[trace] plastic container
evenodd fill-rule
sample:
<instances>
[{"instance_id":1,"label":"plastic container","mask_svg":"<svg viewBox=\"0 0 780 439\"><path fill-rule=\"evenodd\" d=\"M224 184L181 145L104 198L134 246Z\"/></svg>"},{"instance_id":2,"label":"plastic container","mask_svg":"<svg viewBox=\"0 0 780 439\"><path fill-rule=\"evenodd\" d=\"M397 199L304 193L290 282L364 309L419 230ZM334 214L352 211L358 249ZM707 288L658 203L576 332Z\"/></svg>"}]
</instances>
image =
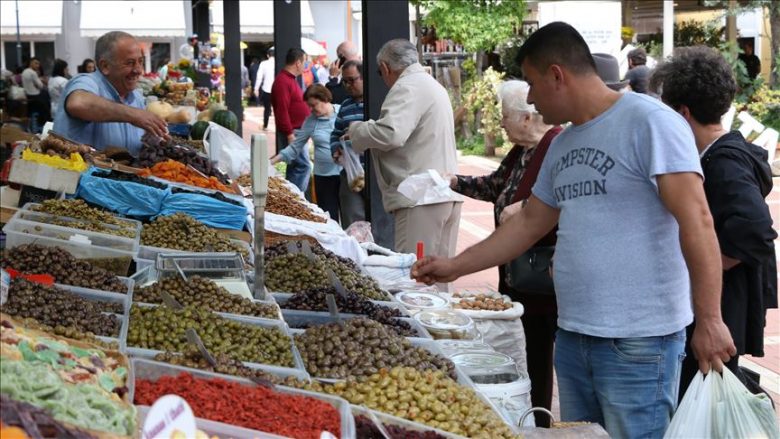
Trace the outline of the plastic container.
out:
<instances>
[{"instance_id":1,"label":"plastic container","mask_svg":"<svg viewBox=\"0 0 780 439\"><path fill-rule=\"evenodd\" d=\"M434 310L430 311L419 311L414 317L431 335L434 339L481 340L481 336L473 320L464 313L452 310Z\"/></svg>"},{"instance_id":2,"label":"plastic container","mask_svg":"<svg viewBox=\"0 0 780 439\"><path fill-rule=\"evenodd\" d=\"M195 252L171 249L141 245L138 251L138 258L156 261L158 254L165 254L178 255L192 253L214 253L212 252ZM239 245L247 251L248 259L244 262L248 262L252 266L254 262L254 254L249 244L244 241L236 239L231 239L230 241ZM235 252L228 252L224 254L232 254Z\"/></svg>"},{"instance_id":3,"label":"plastic container","mask_svg":"<svg viewBox=\"0 0 780 439\"><path fill-rule=\"evenodd\" d=\"M195 420L197 429L205 433L210 437L241 439L285 439L285 437L244 428L196 417ZM138 417L138 425L142 426L151 407L147 406L136 406Z\"/></svg>"},{"instance_id":4,"label":"plastic container","mask_svg":"<svg viewBox=\"0 0 780 439\"><path fill-rule=\"evenodd\" d=\"M131 400L134 398L135 382L138 379L156 380L163 376L175 376L181 373L187 372L198 378L208 379L219 378L253 387L258 386L254 382L242 378L219 374L141 359L132 359L128 379L128 387ZM274 386L277 392L314 398L329 403L339 411L341 422L341 438L350 439L355 437L355 426L349 403L338 397L280 386ZM253 431L253 437L260 437L259 432ZM229 435L219 437L233 437Z\"/></svg>"},{"instance_id":5,"label":"plastic container","mask_svg":"<svg viewBox=\"0 0 780 439\"><path fill-rule=\"evenodd\" d=\"M327 312L320 312L293 310L282 310L282 318L290 328L303 329L310 325L321 325L335 323L338 321ZM409 338L417 338L430 339L432 338L425 328L413 319L406 317L399 317L398 320L408 323L417 335ZM345 320L355 318L366 317L360 315L344 313L339 316Z\"/></svg>"},{"instance_id":6,"label":"plastic container","mask_svg":"<svg viewBox=\"0 0 780 439\"><path fill-rule=\"evenodd\" d=\"M376 425L377 421L381 423L383 427L390 425L401 427L408 431L421 432L419 433L432 432L448 439L465 439L464 437L426 425L414 422L379 411L369 409L363 406L352 405L351 408L353 416L364 416L370 420Z\"/></svg>"},{"instance_id":7,"label":"plastic container","mask_svg":"<svg viewBox=\"0 0 780 439\"><path fill-rule=\"evenodd\" d=\"M230 292L252 300L252 294L247 283L244 268L244 259L239 253L185 253L183 254L158 254L156 262L156 269L158 273L158 278L162 279L171 276L180 276L181 271L188 277L195 275L210 279Z\"/></svg>"},{"instance_id":8,"label":"plastic container","mask_svg":"<svg viewBox=\"0 0 780 439\"><path fill-rule=\"evenodd\" d=\"M291 367L272 365L271 366L287 369L295 369L301 371L305 371L305 369L302 358L285 323L280 320L267 319L223 313L214 313L224 318L239 322L247 325L264 327L265 328L276 328L282 331L290 340L290 345L293 357L293 366ZM162 353L162 351L142 348L135 346L129 346L127 343L127 329L129 329L130 319L129 305L125 316L126 328L122 346L126 347L129 355L133 355L136 349L152 352L156 355L158 353ZM155 307L160 305L140 303L132 303L132 305L144 307Z\"/></svg>"},{"instance_id":9,"label":"plastic container","mask_svg":"<svg viewBox=\"0 0 780 439\"><path fill-rule=\"evenodd\" d=\"M454 355L463 353L482 352L495 352L495 350L489 345L483 342L472 341L468 340L451 340L443 339L436 341L446 356L450 358Z\"/></svg>"},{"instance_id":10,"label":"plastic container","mask_svg":"<svg viewBox=\"0 0 780 439\"><path fill-rule=\"evenodd\" d=\"M23 219L36 222L49 223L53 220L68 222L77 222L98 224L109 230L124 230L132 233L132 236L123 236L110 233L103 233L111 236L115 236L133 241L137 250L139 245L142 226L142 222L117 216L113 216L119 224L111 224L99 221L50 214L42 211L35 210L43 205L36 203L27 203L13 216Z\"/></svg>"},{"instance_id":11,"label":"plastic container","mask_svg":"<svg viewBox=\"0 0 780 439\"><path fill-rule=\"evenodd\" d=\"M399 310L401 316L406 317L410 317L411 315L407 309L402 304L397 302L393 302L379 301L371 300L372 303L383 306ZM273 292L269 294L280 306L280 307L284 308L284 304L294 295L291 293Z\"/></svg>"},{"instance_id":12,"label":"plastic container","mask_svg":"<svg viewBox=\"0 0 780 439\"><path fill-rule=\"evenodd\" d=\"M120 237L70 228L18 219L11 219L2 230L6 235L6 248L10 249L25 244L35 244L50 247L59 247L69 252L77 259L87 260L93 265L101 267L118 276L127 276L130 265L137 252L128 240Z\"/></svg>"},{"instance_id":13,"label":"plastic container","mask_svg":"<svg viewBox=\"0 0 780 439\"><path fill-rule=\"evenodd\" d=\"M413 291L404 291L395 295L396 300L402 304L413 314L422 311L447 309L449 306L449 300L446 298L434 293Z\"/></svg>"}]
</instances>

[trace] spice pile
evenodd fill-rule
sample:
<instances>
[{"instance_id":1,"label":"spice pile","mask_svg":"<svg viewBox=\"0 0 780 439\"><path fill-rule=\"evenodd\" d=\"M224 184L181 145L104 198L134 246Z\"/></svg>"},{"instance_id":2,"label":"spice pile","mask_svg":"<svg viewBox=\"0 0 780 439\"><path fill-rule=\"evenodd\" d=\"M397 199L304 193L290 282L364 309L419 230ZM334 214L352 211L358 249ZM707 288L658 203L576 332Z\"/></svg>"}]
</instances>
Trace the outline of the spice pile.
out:
<instances>
[{"instance_id":1,"label":"spice pile","mask_svg":"<svg viewBox=\"0 0 780 439\"><path fill-rule=\"evenodd\" d=\"M203 188L213 189L225 192L231 191L228 187L223 184L215 176L206 177L202 174L189 168L183 163L173 160L166 161L157 163L150 168L146 168L138 174L145 177L151 175L167 180L186 184Z\"/></svg>"},{"instance_id":2,"label":"spice pile","mask_svg":"<svg viewBox=\"0 0 780 439\"><path fill-rule=\"evenodd\" d=\"M118 279L113 273L98 267L94 267L88 262L77 259L67 251L59 247L46 247L35 244L25 244L6 250L0 264L4 268L12 268L23 273L34 274L51 274L57 283L124 294L127 293L127 286Z\"/></svg>"},{"instance_id":3,"label":"spice pile","mask_svg":"<svg viewBox=\"0 0 780 439\"><path fill-rule=\"evenodd\" d=\"M267 387L245 385L217 378L211 379L194 378L191 374L184 373L174 377L166 376L154 381L143 379L136 380L134 404L151 405L159 398L168 394L175 394L185 399L192 409L196 417L289 437L304 439L319 439L324 430L337 437L341 435L340 415L336 408L323 401L308 397L280 393Z\"/></svg>"}]
</instances>

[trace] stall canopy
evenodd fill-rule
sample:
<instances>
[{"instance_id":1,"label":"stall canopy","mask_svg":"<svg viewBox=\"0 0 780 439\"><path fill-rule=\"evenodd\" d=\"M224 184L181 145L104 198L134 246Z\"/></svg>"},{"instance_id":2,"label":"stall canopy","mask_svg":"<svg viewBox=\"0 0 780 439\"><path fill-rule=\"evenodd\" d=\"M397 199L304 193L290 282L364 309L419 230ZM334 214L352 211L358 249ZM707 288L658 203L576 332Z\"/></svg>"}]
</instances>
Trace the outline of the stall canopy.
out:
<instances>
[{"instance_id":1,"label":"stall canopy","mask_svg":"<svg viewBox=\"0 0 780 439\"><path fill-rule=\"evenodd\" d=\"M274 30L273 1L262 1L240 0L239 6L240 16L240 25L242 35L251 35L264 34L272 37ZM314 22L308 0L301 0L301 33L305 35L309 35L313 34L315 29ZM219 33L224 33L223 1L218 0L211 3L211 11L213 31Z\"/></svg>"},{"instance_id":2,"label":"stall canopy","mask_svg":"<svg viewBox=\"0 0 780 439\"><path fill-rule=\"evenodd\" d=\"M186 36L184 9L184 2L180 1L82 1L81 6L81 36L86 37L98 37L110 31L121 30L129 33L137 37L182 37Z\"/></svg>"},{"instance_id":3,"label":"stall canopy","mask_svg":"<svg viewBox=\"0 0 780 439\"><path fill-rule=\"evenodd\" d=\"M18 0L19 16L20 34L24 35L39 34L60 34L62 31L62 22L63 4L62 0L46 1L40 1ZM12 1L0 1L0 34L5 35L16 35L16 2Z\"/></svg>"}]
</instances>

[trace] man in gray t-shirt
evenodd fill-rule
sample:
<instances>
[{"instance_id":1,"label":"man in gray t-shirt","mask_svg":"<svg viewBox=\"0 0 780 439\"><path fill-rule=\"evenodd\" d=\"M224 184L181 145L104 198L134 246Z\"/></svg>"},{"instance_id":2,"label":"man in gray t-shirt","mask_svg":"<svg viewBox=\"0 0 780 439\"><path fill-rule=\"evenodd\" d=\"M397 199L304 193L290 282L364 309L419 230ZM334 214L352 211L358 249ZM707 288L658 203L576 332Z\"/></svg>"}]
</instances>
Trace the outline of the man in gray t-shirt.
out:
<instances>
[{"instance_id":1,"label":"man in gray t-shirt","mask_svg":"<svg viewBox=\"0 0 780 439\"><path fill-rule=\"evenodd\" d=\"M717 241L702 185L701 170L693 137L684 120L659 102L645 96L613 92L596 75L595 64L584 40L573 27L557 21L539 29L528 38L518 54L524 75L531 88L528 97L549 124L573 123L551 143L527 206L486 239L452 259L431 256L418 261L411 271L414 278L427 283L443 282L511 260L525 251L559 223L554 273L559 315L555 354L562 420L600 422L613 437L662 437L676 407L680 368L684 355L685 329L695 313L697 324L703 321L706 327L697 326L691 342L702 372L718 369L737 351L720 314L721 266Z\"/></svg>"}]
</instances>

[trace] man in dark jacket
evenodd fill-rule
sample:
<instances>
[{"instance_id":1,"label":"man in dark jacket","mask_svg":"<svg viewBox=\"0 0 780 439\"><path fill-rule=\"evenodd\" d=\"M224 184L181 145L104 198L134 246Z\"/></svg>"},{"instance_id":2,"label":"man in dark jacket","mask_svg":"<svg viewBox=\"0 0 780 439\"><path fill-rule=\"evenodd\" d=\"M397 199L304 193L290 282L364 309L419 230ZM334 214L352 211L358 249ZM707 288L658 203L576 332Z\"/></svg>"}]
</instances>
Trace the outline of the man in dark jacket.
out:
<instances>
[{"instance_id":1,"label":"man in dark jacket","mask_svg":"<svg viewBox=\"0 0 780 439\"><path fill-rule=\"evenodd\" d=\"M738 352L726 365L733 372L755 393L761 390L738 366L739 355L764 356L763 339L767 308L777 308L777 278L774 242L777 234L772 227L772 220L765 198L772 190L772 177L765 150L746 141L738 131L727 132L721 125L721 116L728 111L736 91L736 83L729 65L719 52L706 46L679 48L670 60L658 67L651 80L651 89L661 89L661 99L682 115L691 126L702 161L705 191L719 241L724 272L721 306L723 320L729 328ZM697 371L696 360L688 348L682 371L680 399Z\"/></svg>"},{"instance_id":2,"label":"man in dark jacket","mask_svg":"<svg viewBox=\"0 0 780 439\"><path fill-rule=\"evenodd\" d=\"M350 41L343 41L337 48L337 59L330 65L329 80L326 85L333 97L333 103L341 105L350 96L345 87L340 77L341 69L347 61L356 60L360 59L356 46Z\"/></svg>"}]
</instances>

